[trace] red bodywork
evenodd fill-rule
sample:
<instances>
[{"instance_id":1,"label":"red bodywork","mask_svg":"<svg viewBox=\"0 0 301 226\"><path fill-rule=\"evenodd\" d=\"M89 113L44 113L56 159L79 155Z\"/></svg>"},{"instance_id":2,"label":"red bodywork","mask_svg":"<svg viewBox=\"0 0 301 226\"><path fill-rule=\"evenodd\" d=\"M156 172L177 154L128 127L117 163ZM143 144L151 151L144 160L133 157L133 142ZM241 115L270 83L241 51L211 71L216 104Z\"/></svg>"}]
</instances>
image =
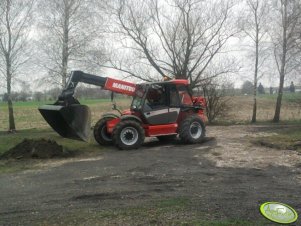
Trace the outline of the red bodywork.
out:
<instances>
[{"instance_id":1,"label":"red bodywork","mask_svg":"<svg viewBox=\"0 0 301 226\"><path fill-rule=\"evenodd\" d=\"M191 111L180 112L176 123L157 125L151 125L143 123L142 124L143 129L144 128L146 137L150 137L164 135L168 135L177 134L178 132L178 125L188 116L195 113L192 109ZM120 118L116 118L111 120L107 121L107 132L111 134L116 125L122 120ZM195 105L200 105L201 103L201 106L205 107L205 98L201 97L194 97L193 100ZM140 114L134 111L128 110L122 111L122 115L133 115L139 117L137 118L141 118ZM201 119L205 122L207 121L206 117L204 113L204 109L200 109L197 114L201 117Z\"/></svg>"},{"instance_id":2,"label":"red bodywork","mask_svg":"<svg viewBox=\"0 0 301 226\"><path fill-rule=\"evenodd\" d=\"M142 124L143 129L144 128L146 137L157 136L171 134L176 134L177 132L178 124L176 123L171 124L155 125ZM107 122L107 131L108 133L112 133L115 127L121 120L120 118L116 118Z\"/></svg>"},{"instance_id":3,"label":"red bodywork","mask_svg":"<svg viewBox=\"0 0 301 226\"><path fill-rule=\"evenodd\" d=\"M111 78L107 78L104 88L104 89L119 93L126 94L124 95L134 96L135 94L136 88L136 84L120 80L113 79Z\"/></svg>"},{"instance_id":4,"label":"red bodywork","mask_svg":"<svg viewBox=\"0 0 301 226\"><path fill-rule=\"evenodd\" d=\"M122 111L122 116L129 115L133 115L137 117L142 120L142 127L144 128L146 137L150 137L155 136L177 134L178 132L178 125L188 116L196 112L192 110L188 111L179 112L178 118L176 123L165 124L157 125L150 125L143 121L143 116L139 112L128 110ZM135 84L114 79L108 78L107 83L106 81L105 89L133 96L135 95L137 86ZM201 117L201 119L205 122L207 121L204 113L204 109L206 105L206 101L204 97L197 97L183 96L183 102L191 103L195 106L201 106L202 108L198 110L197 114ZM111 134L116 125L121 121L121 118L116 118L111 120L107 121L107 132ZM177 80L166 81L169 83L172 83L178 85L187 85L189 84L188 80L177 79Z\"/></svg>"}]
</instances>

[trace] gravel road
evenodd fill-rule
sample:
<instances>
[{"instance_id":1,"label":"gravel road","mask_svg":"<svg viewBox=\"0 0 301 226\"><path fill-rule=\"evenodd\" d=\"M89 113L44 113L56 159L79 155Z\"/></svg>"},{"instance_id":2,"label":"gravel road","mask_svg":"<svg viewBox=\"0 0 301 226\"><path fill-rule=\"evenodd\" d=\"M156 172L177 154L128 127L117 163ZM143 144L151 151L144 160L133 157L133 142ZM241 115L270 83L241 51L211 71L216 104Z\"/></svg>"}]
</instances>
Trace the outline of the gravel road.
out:
<instances>
[{"instance_id":1,"label":"gravel road","mask_svg":"<svg viewBox=\"0 0 301 226\"><path fill-rule=\"evenodd\" d=\"M249 126L214 126L207 128L207 136L213 138L202 144L192 145L184 145L179 142L167 143L160 143L156 139L150 140L140 149L129 151L119 151L113 148L109 148L100 155L89 159L79 159L59 164L51 164L38 170L34 170L0 175L0 225L29 225L42 224L52 219L60 219L66 215L79 211L112 210L116 208L128 208L146 205L151 201L177 197L186 197L190 199L195 212L203 213L213 219L239 219L252 220L262 218L259 212L259 205L266 201L278 201L292 205L301 216L301 156L299 152L288 150L277 150L261 147L255 147L250 143L250 139L255 136L266 136L270 131L271 127ZM277 131L276 126L273 130Z\"/></svg>"}]
</instances>

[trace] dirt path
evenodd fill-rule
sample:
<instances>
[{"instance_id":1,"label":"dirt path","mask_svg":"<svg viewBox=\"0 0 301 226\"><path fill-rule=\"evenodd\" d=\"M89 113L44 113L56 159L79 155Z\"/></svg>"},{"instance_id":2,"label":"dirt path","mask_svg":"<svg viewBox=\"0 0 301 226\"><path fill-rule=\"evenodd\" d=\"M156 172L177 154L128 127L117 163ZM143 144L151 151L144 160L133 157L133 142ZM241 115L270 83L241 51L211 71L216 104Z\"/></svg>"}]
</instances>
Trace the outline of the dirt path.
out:
<instances>
[{"instance_id":1,"label":"dirt path","mask_svg":"<svg viewBox=\"0 0 301 226\"><path fill-rule=\"evenodd\" d=\"M240 219L255 221L262 218L258 210L259 205L266 201L280 201L291 205L301 214L301 155L294 151L276 150L260 147L254 147L249 141L250 137L259 136L265 136L271 128L265 127L239 126L228 127L208 127L207 136L217 138L200 145L162 144L155 140L150 140L141 149L125 152L109 149L100 157L61 164L54 164L47 169L0 175L0 225L26 225L60 223L65 216L71 216L75 213L102 211L111 211L117 208L128 208L145 206L152 202L169 198L184 197L189 200L189 212L179 216L173 215L169 218L191 219L197 212L205 219ZM110 224L117 223L130 224L149 223L147 218L131 220L127 218L105 223ZM69 220L69 224L82 224ZM159 222L153 224L165 224Z\"/></svg>"}]
</instances>

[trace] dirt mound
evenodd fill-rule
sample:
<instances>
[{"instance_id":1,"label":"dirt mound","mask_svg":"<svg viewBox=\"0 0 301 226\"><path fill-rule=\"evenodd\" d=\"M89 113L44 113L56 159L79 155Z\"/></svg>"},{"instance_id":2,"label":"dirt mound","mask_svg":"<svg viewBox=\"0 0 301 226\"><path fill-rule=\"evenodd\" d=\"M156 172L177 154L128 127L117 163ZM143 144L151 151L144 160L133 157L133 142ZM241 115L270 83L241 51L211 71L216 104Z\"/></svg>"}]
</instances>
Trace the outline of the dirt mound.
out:
<instances>
[{"instance_id":1,"label":"dirt mound","mask_svg":"<svg viewBox=\"0 0 301 226\"><path fill-rule=\"evenodd\" d=\"M64 150L63 146L59 145L54 141L52 140L42 139L36 140L28 139L24 139L23 141L0 156L0 159L7 159L11 158L16 159L33 158L44 159L56 157L65 157L70 156L71 153L65 150Z\"/></svg>"}]
</instances>

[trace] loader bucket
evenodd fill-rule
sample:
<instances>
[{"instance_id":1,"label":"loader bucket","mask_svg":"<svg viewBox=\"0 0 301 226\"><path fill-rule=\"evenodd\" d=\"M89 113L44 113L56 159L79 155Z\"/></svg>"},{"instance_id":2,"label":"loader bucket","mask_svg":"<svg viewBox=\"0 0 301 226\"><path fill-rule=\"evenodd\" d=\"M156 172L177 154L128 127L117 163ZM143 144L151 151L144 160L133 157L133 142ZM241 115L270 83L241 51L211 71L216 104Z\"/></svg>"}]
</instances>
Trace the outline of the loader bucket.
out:
<instances>
[{"instance_id":1,"label":"loader bucket","mask_svg":"<svg viewBox=\"0 0 301 226\"><path fill-rule=\"evenodd\" d=\"M78 104L73 104L68 106L54 105L44 105L38 108L43 117L54 130L63 137L78 140L88 141L89 136L90 132L91 117L90 110L87 106Z\"/></svg>"}]
</instances>

